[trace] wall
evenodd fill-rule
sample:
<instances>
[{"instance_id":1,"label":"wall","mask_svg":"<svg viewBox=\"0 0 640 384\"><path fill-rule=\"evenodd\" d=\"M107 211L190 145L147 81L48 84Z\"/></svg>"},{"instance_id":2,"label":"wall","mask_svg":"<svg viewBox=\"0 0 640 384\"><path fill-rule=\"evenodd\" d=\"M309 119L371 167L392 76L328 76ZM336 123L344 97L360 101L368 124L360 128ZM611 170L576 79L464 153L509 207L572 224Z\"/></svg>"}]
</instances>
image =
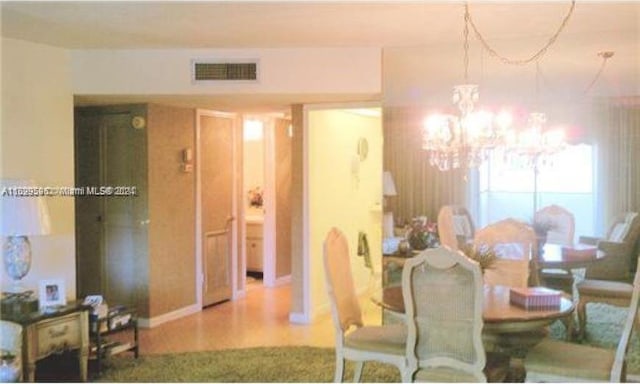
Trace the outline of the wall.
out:
<instances>
[{"instance_id":1,"label":"wall","mask_svg":"<svg viewBox=\"0 0 640 384\"><path fill-rule=\"evenodd\" d=\"M357 255L358 237L359 230L365 232L368 237L372 260L376 271L380 271L381 251L382 151L382 129L381 118L364 116L343 110L308 110L308 144L308 164L307 173L308 181L309 259L311 317L328 310L328 300L323 261L323 244L327 233L334 226L343 231L348 239L351 256L351 265L357 292L364 293L371 281L371 271L365 267L364 258ZM369 153L365 160L361 161L357 157L358 140L362 137L368 140Z\"/></svg>"},{"instance_id":2,"label":"wall","mask_svg":"<svg viewBox=\"0 0 640 384\"><path fill-rule=\"evenodd\" d=\"M148 177L149 221L149 318L178 310L196 303L195 282L195 229L194 225L195 209L195 171L186 173L181 171L182 151L187 148L191 149L195 160L195 111L191 109L171 107L152 104L148 105Z\"/></svg>"},{"instance_id":3,"label":"wall","mask_svg":"<svg viewBox=\"0 0 640 384\"><path fill-rule=\"evenodd\" d=\"M58 48L16 40L2 38L2 85L1 148L0 155L2 162L1 176L8 178L29 178L44 186L74 186L73 97L70 68L71 60L67 51ZM52 235L32 238L33 262L31 272L24 278L26 286L37 289L39 279L60 278L65 279L67 299L75 299L76 289L74 215L74 201L72 197L48 197L47 202L51 215ZM9 279L2 268L2 287L6 285Z\"/></svg>"},{"instance_id":4,"label":"wall","mask_svg":"<svg viewBox=\"0 0 640 384\"><path fill-rule=\"evenodd\" d=\"M136 95L147 94L201 94L252 93L276 94L297 93L302 94L325 93L379 93L381 89L381 52L379 48L297 48L293 49L267 49L151 50L78 50L72 52L72 67L74 91L78 94ZM193 84L191 80L191 63L192 59L259 59L259 81L255 83L239 82L215 82L208 84Z\"/></svg>"}]
</instances>

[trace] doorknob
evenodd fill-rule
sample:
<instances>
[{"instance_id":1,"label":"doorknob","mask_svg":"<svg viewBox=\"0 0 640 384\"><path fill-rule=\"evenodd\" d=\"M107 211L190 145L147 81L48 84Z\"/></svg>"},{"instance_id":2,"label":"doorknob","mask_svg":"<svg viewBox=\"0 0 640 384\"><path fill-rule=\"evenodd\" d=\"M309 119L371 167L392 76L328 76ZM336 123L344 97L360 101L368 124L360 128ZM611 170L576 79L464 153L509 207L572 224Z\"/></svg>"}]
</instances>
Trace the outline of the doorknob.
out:
<instances>
[{"instance_id":1,"label":"doorknob","mask_svg":"<svg viewBox=\"0 0 640 384\"><path fill-rule=\"evenodd\" d=\"M144 220L141 220L139 223L139 224L141 227L144 226L148 225L150 222L150 220L148 219Z\"/></svg>"},{"instance_id":2,"label":"doorknob","mask_svg":"<svg viewBox=\"0 0 640 384\"><path fill-rule=\"evenodd\" d=\"M227 216L226 220L227 222L231 222L235 220L235 217L231 215Z\"/></svg>"}]
</instances>

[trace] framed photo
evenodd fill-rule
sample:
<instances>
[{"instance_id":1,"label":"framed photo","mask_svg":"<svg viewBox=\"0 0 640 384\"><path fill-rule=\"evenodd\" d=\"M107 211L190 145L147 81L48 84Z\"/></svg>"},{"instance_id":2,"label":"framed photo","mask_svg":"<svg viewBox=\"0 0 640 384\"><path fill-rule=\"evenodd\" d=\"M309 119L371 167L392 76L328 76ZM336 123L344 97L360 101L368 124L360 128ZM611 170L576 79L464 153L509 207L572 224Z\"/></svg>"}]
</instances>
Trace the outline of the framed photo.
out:
<instances>
[{"instance_id":1,"label":"framed photo","mask_svg":"<svg viewBox=\"0 0 640 384\"><path fill-rule=\"evenodd\" d=\"M62 279L51 279L47 280L41 280L39 283L39 307L42 308L53 307L58 306L62 306L66 304L66 294L64 280Z\"/></svg>"}]
</instances>

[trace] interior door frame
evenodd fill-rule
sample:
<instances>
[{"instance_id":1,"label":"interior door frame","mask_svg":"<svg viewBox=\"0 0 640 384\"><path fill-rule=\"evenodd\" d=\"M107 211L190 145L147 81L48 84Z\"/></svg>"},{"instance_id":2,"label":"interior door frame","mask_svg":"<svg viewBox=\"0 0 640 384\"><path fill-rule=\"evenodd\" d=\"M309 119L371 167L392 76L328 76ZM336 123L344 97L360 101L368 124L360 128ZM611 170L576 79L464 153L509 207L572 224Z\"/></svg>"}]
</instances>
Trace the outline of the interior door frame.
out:
<instances>
[{"instance_id":1,"label":"interior door frame","mask_svg":"<svg viewBox=\"0 0 640 384\"><path fill-rule=\"evenodd\" d=\"M375 108L382 110L382 103L377 101L365 101L359 102L328 103L320 103L304 104L302 108L302 158L302 167L303 171L302 180L302 231L303 235L301 247L302 255L301 271L298 271L301 277L300 282L296 284L292 287L294 294L301 292L302 301L301 311L290 313L289 319L291 323L311 324L318 309L314 307L312 300L311 261L311 234L310 197L309 174L311 165L309 156L311 143L309 141L310 128L309 113L313 111L322 110L366 109ZM382 133L384 137L384 119L381 115ZM384 162L382 157L379 161ZM312 273L318 273L316 270Z\"/></svg>"},{"instance_id":2,"label":"interior door frame","mask_svg":"<svg viewBox=\"0 0 640 384\"><path fill-rule=\"evenodd\" d=\"M196 200L195 229L195 257L196 277L195 281L196 293L196 304L201 310L203 303L202 287L204 282L203 259L203 251L202 247L203 235L201 226L202 222L202 208L201 199L202 195L201 174L201 125L200 120L202 116L227 118L232 120L233 137L232 160L233 164L232 209L234 219L231 225L232 236L231 253L231 271L232 293L232 301L239 297L238 282L238 212L238 166L237 135L238 124L237 121L237 114L233 113L200 109L196 109L195 114L196 121L195 128L195 145L196 149L195 164L196 172L195 176L196 184L195 188Z\"/></svg>"}]
</instances>

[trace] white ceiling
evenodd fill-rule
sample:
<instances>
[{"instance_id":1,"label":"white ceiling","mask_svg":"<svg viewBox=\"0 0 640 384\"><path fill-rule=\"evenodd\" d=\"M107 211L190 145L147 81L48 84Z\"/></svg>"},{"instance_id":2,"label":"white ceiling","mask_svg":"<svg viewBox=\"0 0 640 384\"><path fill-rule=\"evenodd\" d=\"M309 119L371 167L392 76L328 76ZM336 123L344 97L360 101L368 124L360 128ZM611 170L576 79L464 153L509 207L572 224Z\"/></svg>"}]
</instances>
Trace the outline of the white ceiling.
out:
<instances>
[{"instance_id":1,"label":"white ceiling","mask_svg":"<svg viewBox=\"0 0 640 384\"><path fill-rule=\"evenodd\" d=\"M410 60L411 52L420 51L433 55L447 54L448 64L436 60L430 65L438 65L439 77L451 81L451 75L459 78L462 70L461 51L464 6L462 2L377 1L270 2L266 1L170 2L145 1L137 2L55 2L19 2L1 1L2 36L73 49L198 48L248 48L366 46L383 48L390 65L385 65L385 88L398 93L393 79L398 78L397 84L413 81L405 74L407 68L420 69L420 61L398 65L399 60ZM544 72L547 77L567 76L583 87L596 73L600 64L599 51L608 50L616 52L603 74L609 86L599 90L614 96L622 94L638 94L638 72L640 49L640 1L604 2L578 2L566 28L544 58ZM487 40L505 55L512 57L526 57L542 46L557 29L570 7L571 1L535 2L470 2L471 16ZM490 77L492 73L500 74L504 66L484 53L482 77ZM471 35L472 53L477 52L479 44ZM478 66L477 56L472 56L472 65Z\"/></svg>"}]
</instances>

